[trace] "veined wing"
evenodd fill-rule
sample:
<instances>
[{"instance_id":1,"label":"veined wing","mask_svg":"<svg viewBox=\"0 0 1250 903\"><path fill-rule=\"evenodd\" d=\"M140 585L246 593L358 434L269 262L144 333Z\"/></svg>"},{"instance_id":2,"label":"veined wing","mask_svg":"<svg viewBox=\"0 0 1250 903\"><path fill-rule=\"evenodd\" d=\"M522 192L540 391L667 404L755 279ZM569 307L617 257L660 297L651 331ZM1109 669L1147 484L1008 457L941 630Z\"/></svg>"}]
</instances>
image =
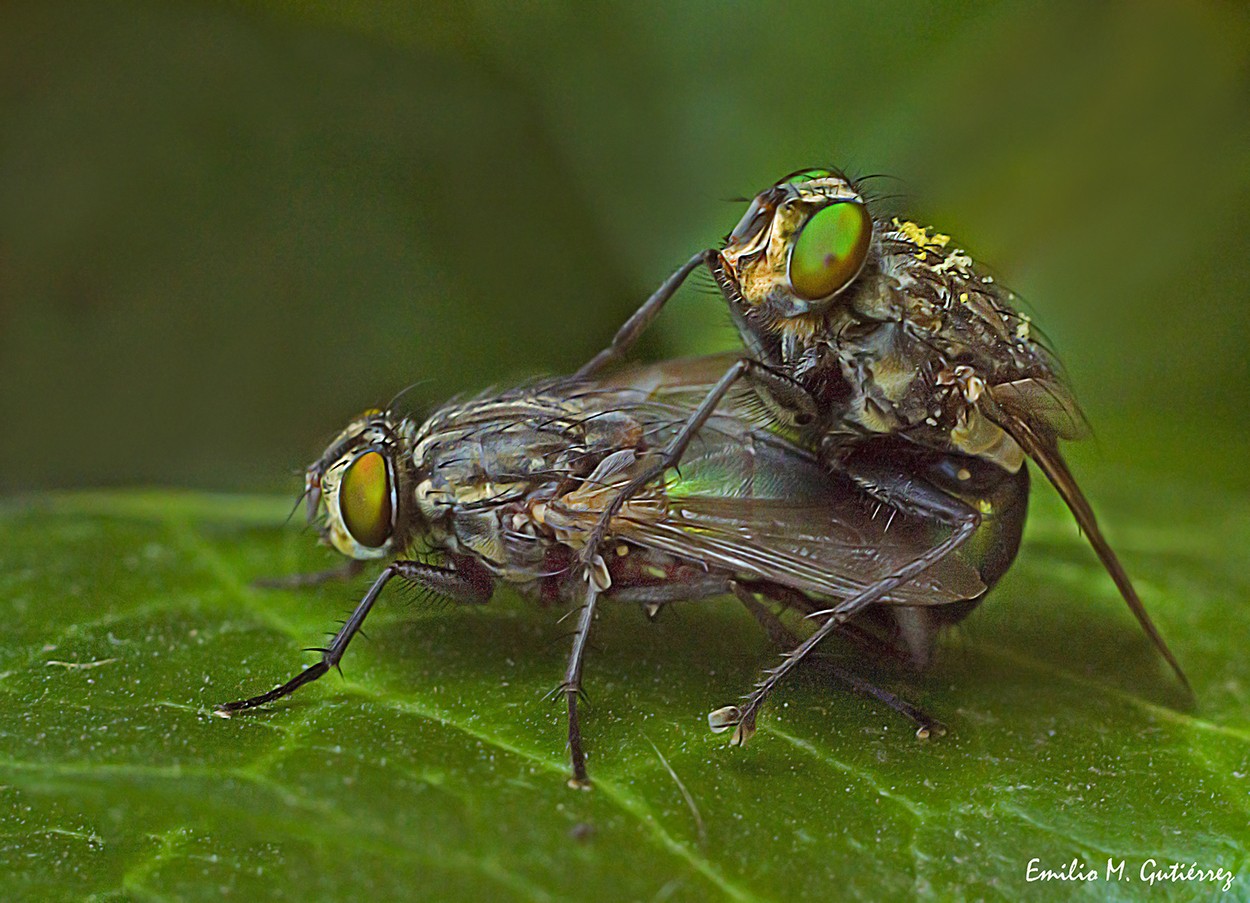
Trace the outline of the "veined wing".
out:
<instances>
[{"instance_id":1,"label":"veined wing","mask_svg":"<svg viewBox=\"0 0 1250 903\"><path fill-rule=\"evenodd\" d=\"M1029 458L1035 462L1063 499L1138 622L1187 690L1189 683L1179 663L1151 619L1119 559L1103 535L1090 505L1071 472L1059 448L1056 436L1066 435L1048 419L1040 422L1027 410L1021 410L1014 397L1008 397L1007 403L992 395L989 414L1018 442Z\"/></svg>"},{"instance_id":2,"label":"veined wing","mask_svg":"<svg viewBox=\"0 0 1250 903\"><path fill-rule=\"evenodd\" d=\"M775 436L731 416L713 416L663 485L651 485L629 500L611 525L611 536L745 578L772 582L821 598L846 599L925 553L938 539L931 526L875 508L848 484L825 472L811 455ZM590 481L550 505L545 520L572 543L592 529L607 500L648 462L641 460ZM883 599L887 604L936 605L979 596L986 588L972 566L952 555ZM672 408L642 404L632 415L664 410L673 418Z\"/></svg>"}]
</instances>

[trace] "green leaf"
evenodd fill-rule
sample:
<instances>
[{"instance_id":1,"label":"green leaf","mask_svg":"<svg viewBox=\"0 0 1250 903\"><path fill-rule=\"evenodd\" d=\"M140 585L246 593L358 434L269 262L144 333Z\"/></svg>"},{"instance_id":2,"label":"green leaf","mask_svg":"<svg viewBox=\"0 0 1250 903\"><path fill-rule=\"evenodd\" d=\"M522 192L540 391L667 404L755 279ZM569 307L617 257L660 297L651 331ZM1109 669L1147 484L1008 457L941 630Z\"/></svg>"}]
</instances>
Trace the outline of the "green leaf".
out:
<instances>
[{"instance_id":1,"label":"green leaf","mask_svg":"<svg viewBox=\"0 0 1250 903\"><path fill-rule=\"evenodd\" d=\"M300 592L252 589L251 580L337 564L306 531L282 526L286 500L157 492L47 494L0 508L0 602L7 617L0 659L0 791L6 895L35 898L244 899L775 899L900 896L1017 898L1024 889L1116 899L1141 895L1143 861L1235 871L1234 895L1246 897L1250 775L1248 622L1234 606L1247 599L1250 516L1244 501L1161 486L1141 494L1130 479L1091 488L1147 604L1192 677L1198 702L1189 709L1057 502L1040 490L1019 564L944 650L936 669L918 677L875 667L867 672L948 722L948 736L922 743L892 711L844 692L809 668L777 693L748 749L734 749L706 729L706 712L735 700L774 653L748 616L730 600L673 608L652 625L633 607L604 605L587 668L591 792L568 789L562 710L542 699L561 677L566 646L560 614L501 592L487 607L432 607L389 591L344 661L344 669L265 711L223 720L212 705L269 688L313 659L305 653L359 597L367 578ZM1096 883L1025 883L1031 858L1042 868L1065 869L1074 857L1099 874ZM1160 896L1216 895L1218 883L1156 884ZM1107 860L1126 860L1124 881L1105 880Z\"/></svg>"}]
</instances>

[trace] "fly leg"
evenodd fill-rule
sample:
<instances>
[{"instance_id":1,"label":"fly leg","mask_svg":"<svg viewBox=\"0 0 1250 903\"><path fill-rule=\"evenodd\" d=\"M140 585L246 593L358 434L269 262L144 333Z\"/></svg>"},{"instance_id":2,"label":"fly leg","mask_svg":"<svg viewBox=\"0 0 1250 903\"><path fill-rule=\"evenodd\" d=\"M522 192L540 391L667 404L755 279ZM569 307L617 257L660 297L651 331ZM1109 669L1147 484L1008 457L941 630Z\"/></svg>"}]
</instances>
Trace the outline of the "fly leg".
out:
<instances>
[{"instance_id":1,"label":"fly leg","mask_svg":"<svg viewBox=\"0 0 1250 903\"><path fill-rule=\"evenodd\" d=\"M873 659L887 659L905 666L912 661L906 654L892 643L856 623L845 622L838 631L839 637L858 647L861 652ZM815 603L802 593L785 587L773 585L754 585L748 591L765 596L803 613L806 618L820 611ZM791 648L799 642L798 637L791 634L795 638L789 646L779 643L782 648ZM776 640L771 631L769 637Z\"/></svg>"},{"instance_id":2,"label":"fly leg","mask_svg":"<svg viewBox=\"0 0 1250 903\"><path fill-rule=\"evenodd\" d=\"M590 785L582 746L578 706L579 700L583 694L581 685L585 653L599 595L606 587L602 581L602 570L592 569L587 572L587 593L579 618L564 680L558 690L565 694L568 710L568 740L573 774L568 786L578 789L589 789Z\"/></svg>"},{"instance_id":3,"label":"fly leg","mask_svg":"<svg viewBox=\"0 0 1250 903\"><path fill-rule=\"evenodd\" d=\"M744 605L752 616L768 635L772 643L785 651L798 645L799 639L777 616L764 605L760 603L751 589L736 581L730 581L730 590Z\"/></svg>"},{"instance_id":4,"label":"fly leg","mask_svg":"<svg viewBox=\"0 0 1250 903\"><path fill-rule=\"evenodd\" d=\"M912 580L962 545L979 527L982 518L976 510L920 480L886 469L876 470L865 467L850 475L872 496L884 499L894 499L897 507L909 513L922 514L930 520L953 526L948 536L892 574L873 583L857 594L824 612L826 619L813 634L785 655L780 665L768 670L741 706L728 706L714 712L713 730L736 728L731 739L732 745L745 745L755 731L756 717L765 700L782 680L818 645L831 633L867 607L881 600L886 594Z\"/></svg>"},{"instance_id":5,"label":"fly leg","mask_svg":"<svg viewBox=\"0 0 1250 903\"><path fill-rule=\"evenodd\" d=\"M436 567L413 561L401 560L392 562L384 569L327 647L310 650L322 652L321 660L273 690L247 699L219 705L216 711L226 714L258 707L289 695L301 687L318 679L339 663L352 639L358 632L384 587L392 578L397 577L459 602L480 604L488 601L493 591L493 579L483 568L470 566L454 569Z\"/></svg>"},{"instance_id":6,"label":"fly leg","mask_svg":"<svg viewBox=\"0 0 1250 903\"><path fill-rule=\"evenodd\" d=\"M294 589L318 586L330 582L346 582L363 572L367 562L360 559L348 559L346 563L340 566L320 571L267 578L257 578L250 583L254 587L264 589Z\"/></svg>"},{"instance_id":7,"label":"fly leg","mask_svg":"<svg viewBox=\"0 0 1250 903\"><path fill-rule=\"evenodd\" d=\"M925 739L933 735L943 735L946 731L945 726L921 709L832 662L821 662L835 678L855 692L876 699L909 720L915 725L917 738ZM758 601L749 589L735 581L731 585L731 590L768 634L773 642L783 650L790 650L799 645L799 638L772 612ZM709 717L709 723L714 731L727 729L729 723L719 728L718 713L714 711Z\"/></svg>"},{"instance_id":8,"label":"fly leg","mask_svg":"<svg viewBox=\"0 0 1250 903\"><path fill-rule=\"evenodd\" d=\"M605 366L624 355L646 330L665 304L695 269L702 265L710 265L716 254L711 250L704 250L695 255L664 281L633 315L622 325L608 347L600 352L574 374L575 378L584 379L592 376Z\"/></svg>"},{"instance_id":9,"label":"fly leg","mask_svg":"<svg viewBox=\"0 0 1250 903\"><path fill-rule=\"evenodd\" d=\"M585 545L582 563L588 570L608 533L611 521L631 497L669 469L678 465L687 447L714 412L719 403L738 380L745 377L777 394L814 411L814 403L803 389L787 377L778 374L751 358L741 358L733 363L707 394L670 442L660 453L657 460L621 488L605 506Z\"/></svg>"}]
</instances>

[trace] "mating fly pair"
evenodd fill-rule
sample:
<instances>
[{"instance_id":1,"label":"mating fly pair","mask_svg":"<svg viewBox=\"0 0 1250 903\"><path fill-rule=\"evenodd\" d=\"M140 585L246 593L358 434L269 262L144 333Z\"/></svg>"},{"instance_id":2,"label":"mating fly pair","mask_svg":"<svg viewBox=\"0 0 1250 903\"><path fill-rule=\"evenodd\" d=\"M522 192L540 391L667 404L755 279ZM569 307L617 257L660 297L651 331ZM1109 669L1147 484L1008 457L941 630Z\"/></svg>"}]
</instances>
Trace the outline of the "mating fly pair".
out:
<instances>
[{"instance_id":1,"label":"mating fly pair","mask_svg":"<svg viewBox=\"0 0 1250 903\"><path fill-rule=\"evenodd\" d=\"M787 651L740 705L725 706L708 717L714 730L734 729L735 744L750 739L760 707L779 682L829 635L839 631L861 642L901 641L914 665L926 663L940 629L966 616L1013 561L1020 540L1029 487L1025 458L1032 459L1059 491L1140 623L1184 683L1180 667L1157 632L1062 458L1057 442L1085 433L1080 409L1010 296L943 237L909 222L875 220L855 184L832 170L791 175L757 196L720 251L702 251L669 278L578 375L443 409L422 425L384 412L355 421L307 472L311 508L326 507L325 539L353 559L393 558L316 664L269 693L222 707L235 712L283 697L336 665L385 584L396 576L459 601L485 602L499 579L545 601L582 602L565 680L574 781L587 781L577 708L586 646L599 597L658 606L730 592L736 594ZM600 368L623 355L691 272L703 265L712 272L747 348L746 356L669 363L601 379ZM789 606L819 621L817 629L800 641L758 597ZM924 734L932 723L922 712L842 671L837 676L915 719ZM436 564L400 557L418 544L436 556Z\"/></svg>"},{"instance_id":2,"label":"mating fly pair","mask_svg":"<svg viewBox=\"0 0 1250 903\"><path fill-rule=\"evenodd\" d=\"M573 780L588 781L577 710L587 641L598 598L637 603L652 613L667 604L732 593L787 648L799 642L759 596L839 626L855 640L872 643L878 607L958 610L976 601L1007 567L1019 542L1028 485L1021 480L997 481L984 492L959 484L968 502L986 508L986 543L944 558L913 579L898 578L937 541L944 528L907 515L887 520L851 482L828 472L814 455L734 412L702 418L697 439L686 448L679 467L631 492L612 519L609 546L600 550L588 580L581 565L604 508L666 456L707 390L715 358L640 368L607 381L555 380L444 408L422 423L387 412L370 412L350 424L307 473L310 518L324 508L323 539L354 560L391 559L316 664L269 693L221 707L229 713L280 699L335 667L385 585L395 577L458 602L485 603L500 580L546 603L581 603L574 645L561 689L567 698ZM924 735L935 725L923 712L835 667L834 675L907 715ZM745 742L751 729L738 706L725 706L708 716L714 731L737 725L736 742ZM956 484L956 474L940 462L931 477ZM761 703L781 675L772 675L755 691Z\"/></svg>"}]
</instances>

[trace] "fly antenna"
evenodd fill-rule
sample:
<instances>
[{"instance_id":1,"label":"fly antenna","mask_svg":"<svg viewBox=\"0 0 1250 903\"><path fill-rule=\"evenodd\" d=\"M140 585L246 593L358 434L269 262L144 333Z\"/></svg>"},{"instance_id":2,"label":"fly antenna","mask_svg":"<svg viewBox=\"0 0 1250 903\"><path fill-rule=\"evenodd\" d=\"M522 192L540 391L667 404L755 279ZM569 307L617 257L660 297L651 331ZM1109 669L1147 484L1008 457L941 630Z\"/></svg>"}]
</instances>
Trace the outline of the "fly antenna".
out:
<instances>
[{"instance_id":1,"label":"fly antenna","mask_svg":"<svg viewBox=\"0 0 1250 903\"><path fill-rule=\"evenodd\" d=\"M392 413L396 405L407 393L418 387L431 382L430 378L426 378L413 382L406 386L398 392L396 394L385 407L384 410Z\"/></svg>"}]
</instances>

